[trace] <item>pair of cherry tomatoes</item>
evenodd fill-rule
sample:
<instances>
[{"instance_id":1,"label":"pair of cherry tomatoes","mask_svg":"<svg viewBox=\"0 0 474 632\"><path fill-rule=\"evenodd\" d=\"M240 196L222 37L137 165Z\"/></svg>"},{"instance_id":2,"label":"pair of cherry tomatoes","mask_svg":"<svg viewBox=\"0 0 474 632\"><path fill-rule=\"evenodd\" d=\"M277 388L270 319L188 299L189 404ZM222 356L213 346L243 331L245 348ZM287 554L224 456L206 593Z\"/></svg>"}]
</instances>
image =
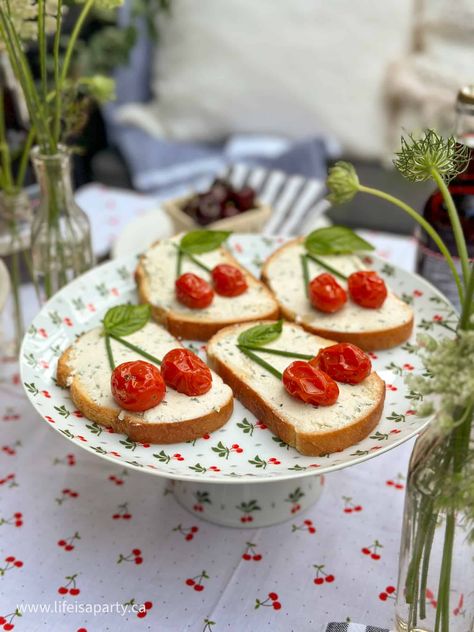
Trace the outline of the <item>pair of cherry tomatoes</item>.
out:
<instances>
[{"instance_id":1,"label":"pair of cherry tomatoes","mask_svg":"<svg viewBox=\"0 0 474 632\"><path fill-rule=\"evenodd\" d=\"M357 346L349 343L339 343L320 350L317 356L308 362L302 361L295 361L286 368L283 374L283 385L290 395L312 405L329 406L338 401L339 389L336 381L352 384L358 384L371 373L371 362L368 356Z\"/></svg>"},{"instance_id":2,"label":"pair of cherry tomatoes","mask_svg":"<svg viewBox=\"0 0 474 632\"><path fill-rule=\"evenodd\" d=\"M182 274L175 282L176 294L178 301L190 308L197 309L203 309L207 307L211 304L214 297L214 291L221 296L230 297L235 297L247 291L248 285L244 275L240 269L234 266L227 264L219 264L213 268L211 274L214 288L204 279L193 273L188 273Z\"/></svg>"},{"instance_id":3,"label":"pair of cherry tomatoes","mask_svg":"<svg viewBox=\"0 0 474 632\"><path fill-rule=\"evenodd\" d=\"M181 393L190 396L202 395L210 390L212 383L212 376L209 368L197 355L184 348L178 348L170 351L162 358L161 371L151 363L140 360L122 363L114 369L111 379L111 388L114 399L123 409L136 412L141 412L157 406L164 398L166 390L166 385Z\"/></svg>"},{"instance_id":4,"label":"pair of cherry tomatoes","mask_svg":"<svg viewBox=\"0 0 474 632\"><path fill-rule=\"evenodd\" d=\"M360 271L351 274L348 278L348 287L349 293L353 301L362 307L376 309L381 307L387 296L387 288L382 278L375 271ZM309 285L309 290L310 300L313 306L319 310L328 313L333 313L341 309L347 301L347 293L336 280L334 276L328 273L322 273L313 279Z\"/></svg>"}]
</instances>

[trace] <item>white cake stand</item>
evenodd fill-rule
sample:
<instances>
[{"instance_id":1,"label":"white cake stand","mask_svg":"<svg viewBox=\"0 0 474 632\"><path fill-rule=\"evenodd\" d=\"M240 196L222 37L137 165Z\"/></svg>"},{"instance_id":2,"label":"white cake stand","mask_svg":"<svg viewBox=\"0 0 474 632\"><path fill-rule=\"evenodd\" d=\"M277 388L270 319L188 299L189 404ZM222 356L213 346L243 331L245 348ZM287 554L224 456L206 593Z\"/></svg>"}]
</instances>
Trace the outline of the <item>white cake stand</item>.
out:
<instances>
[{"instance_id":1,"label":"white cake stand","mask_svg":"<svg viewBox=\"0 0 474 632\"><path fill-rule=\"evenodd\" d=\"M369 437L344 451L322 457L305 457L279 440L265 426L265 419L258 420L236 400L232 418L223 428L194 442L164 446L138 444L89 421L78 414L66 390L59 389L54 382L57 358L78 334L98 325L107 309L115 304L136 300L133 273L137 260L133 256L118 259L98 267L74 281L53 297L38 314L24 340L21 353L21 372L26 391L33 405L46 422L70 441L102 458L145 473L172 479L175 498L188 510L200 517L226 526L251 527L270 525L291 518L314 503L320 496L324 481L323 474L359 463L395 447L419 432L430 419L416 416L414 409L423 396L410 390L405 383L405 374L423 370L414 338L400 347L372 355L374 367L387 384L386 402L381 420ZM371 266L386 278L395 292L413 304L418 330L432 330L438 338L447 333L445 326L455 319L451 308L437 291L419 277L393 267L374 257ZM283 240L246 235L233 235L229 246L242 263L258 274L261 263ZM185 342L189 347L205 356L203 343Z\"/></svg>"}]
</instances>

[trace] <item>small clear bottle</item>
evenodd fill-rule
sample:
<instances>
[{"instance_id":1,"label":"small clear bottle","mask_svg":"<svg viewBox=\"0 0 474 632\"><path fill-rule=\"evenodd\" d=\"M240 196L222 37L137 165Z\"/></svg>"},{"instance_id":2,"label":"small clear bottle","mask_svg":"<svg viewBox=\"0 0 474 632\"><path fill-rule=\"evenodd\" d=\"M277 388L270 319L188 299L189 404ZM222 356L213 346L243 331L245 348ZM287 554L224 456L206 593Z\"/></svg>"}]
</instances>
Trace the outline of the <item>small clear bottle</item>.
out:
<instances>
[{"instance_id":1,"label":"small clear bottle","mask_svg":"<svg viewBox=\"0 0 474 632\"><path fill-rule=\"evenodd\" d=\"M87 216L75 202L72 188L70 152L61 147L56 154L50 155L41 154L40 149L37 147L32 150L32 159L40 189L40 203L33 222L31 236L31 250L34 273L45 298L49 298L63 286L89 269L94 265L89 220Z\"/></svg>"}]
</instances>

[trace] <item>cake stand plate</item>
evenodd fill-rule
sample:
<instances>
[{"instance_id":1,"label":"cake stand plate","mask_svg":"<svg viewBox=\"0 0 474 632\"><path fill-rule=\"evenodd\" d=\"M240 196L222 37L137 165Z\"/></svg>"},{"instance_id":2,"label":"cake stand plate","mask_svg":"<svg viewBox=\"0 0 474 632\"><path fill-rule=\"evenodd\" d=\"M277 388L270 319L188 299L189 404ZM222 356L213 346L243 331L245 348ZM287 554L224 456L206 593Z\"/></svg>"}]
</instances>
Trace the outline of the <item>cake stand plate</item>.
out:
<instances>
[{"instance_id":1,"label":"cake stand plate","mask_svg":"<svg viewBox=\"0 0 474 632\"><path fill-rule=\"evenodd\" d=\"M369 437L341 452L321 457L303 456L276 437L266 428L264 419L259 420L236 400L233 416L225 426L210 435L188 443L169 445L140 444L84 418L71 401L68 391L55 385L57 359L77 335L99 325L107 309L114 305L137 300L133 274L137 259L132 256L117 259L93 269L58 292L39 312L24 339L20 359L22 379L27 395L43 420L68 440L99 457L142 472L174 480L174 493L179 503L202 518L230 526L262 526L279 522L309 507L320 495L324 479L320 475L359 463L393 448L417 434L430 419L417 416L415 410L422 398L421 394L410 390L405 381L405 375L423 371L415 339L416 331L431 331L437 338L451 334L450 328L457 319L451 307L438 291L419 277L392 266L377 257L370 257L369 265L384 277L396 293L414 307L417 328L410 341L397 348L371 354L374 367L387 384L386 400L381 420ZM265 258L284 242L284 238L268 238L257 235L232 235L228 248L242 263L257 275ZM204 343L184 341L187 346L205 358Z\"/></svg>"}]
</instances>

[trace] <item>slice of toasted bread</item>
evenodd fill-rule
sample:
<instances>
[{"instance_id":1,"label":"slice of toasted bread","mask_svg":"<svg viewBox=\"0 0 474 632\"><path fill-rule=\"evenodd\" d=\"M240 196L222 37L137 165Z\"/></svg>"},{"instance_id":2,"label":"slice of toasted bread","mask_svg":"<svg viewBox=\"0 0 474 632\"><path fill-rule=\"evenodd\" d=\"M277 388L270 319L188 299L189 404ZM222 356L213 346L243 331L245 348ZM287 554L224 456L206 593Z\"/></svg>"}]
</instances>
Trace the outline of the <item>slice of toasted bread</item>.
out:
<instances>
[{"instance_id":1,"label":"slice of toasted bread","mask_svg":"<svg viewBox=\"0 0 474 632\"><path fill-rule=\"evenodd\" d=\"M215 294L213 301L207 309L191 309L178 302L175 296L175 287L177 260L177 250L175 246L179 243L181 236L179 235L171 239L159 241L143 254L136 271L136 278L140 300L151 305L154 319L165 326L174 336L198 340L207 340L223 327L240 322L249 322L261 319L273 319L278 317L279 309L277 302L266 286L243 268L227 250L222 247L210 252L198 255L197 258L210 269L221 263L228 263L239 268L245 275L248 285L247 291L236 297L225 297ZM193 272L209 281L209 275L188 258L183 256L181 272Z\"/></svg>"},{"instance_id":2,"label":"slice of toasted bread","mask_svg":"<svg viewBox=\"0 0 474 632\"><path fill-rule=\"evenodd\" d=\"M338 383L340 393L337 402L331 406L314 407L290 396L279 379L268 372L241 352L236 345L239 334L249 326L237 325L222 330L209 341L207 348L209 363L233 390L235 396L280 438L303 454L315 456L339 451L358 442L371 432L381 417L385 395L385 383L374 371L359 384L353 385ZM296 324L284 323L281 335L266 347L317 355L318 350L334 342L309 333ZM292 362L291 358L255 352L281 372Z\"/></svg>"},{"instance_id":3,"label":"slice of toasted bread","mask_svg":"<svg viewBox=\"0 0 474 632\"><path fill-rule=\"evenodd\" d=\"M233 412L233 396L231 390L218 375L212 373L212 388L206 393L198 397L189 397L168 387L163 401L157 406L142 413L128 412L121 409L112 397L110 382L111 376L104 339L100 328L96 328L79 337L60 357L57 369L57 381L60 386L69 387L73 402L88 419L128 435L132 440L144 443L173 443L192 440L217 429L227 422ZM140 330L126 337L126 340L160 358L172 349L182 345L162 327L151 321ZM144 359L142 356L111 339L113 354L116 366L127 361Z\"/></svg>"},{"instance_id":4,"label":"slice of toasted bread","mask_svg":"<svg viewBox=\"0 0 474 632\"><path fill-rule=\"evenodd\" d=\"M378 309L366 309L349 300L341 310L332 314L325 313L313 308L306 296L301 263L301 255L305 253L302 237L289 242L277 250L267 259L262 270L262 278L275 295L283 315L286 319L300 323L305 329L313 333L339 341L353 343L366 350L379 350L391 348L400 344L408 339L413 329L414 321L413 311L409 306L390 291L382 306ZM341 273L348 275L358 270L367 269L358 256L331 255L318 257ZM309 265L310 279L328 270L311 261ZM347 289L347 284L338 278L338 282Z\"/></svg>"}]
</instances>

